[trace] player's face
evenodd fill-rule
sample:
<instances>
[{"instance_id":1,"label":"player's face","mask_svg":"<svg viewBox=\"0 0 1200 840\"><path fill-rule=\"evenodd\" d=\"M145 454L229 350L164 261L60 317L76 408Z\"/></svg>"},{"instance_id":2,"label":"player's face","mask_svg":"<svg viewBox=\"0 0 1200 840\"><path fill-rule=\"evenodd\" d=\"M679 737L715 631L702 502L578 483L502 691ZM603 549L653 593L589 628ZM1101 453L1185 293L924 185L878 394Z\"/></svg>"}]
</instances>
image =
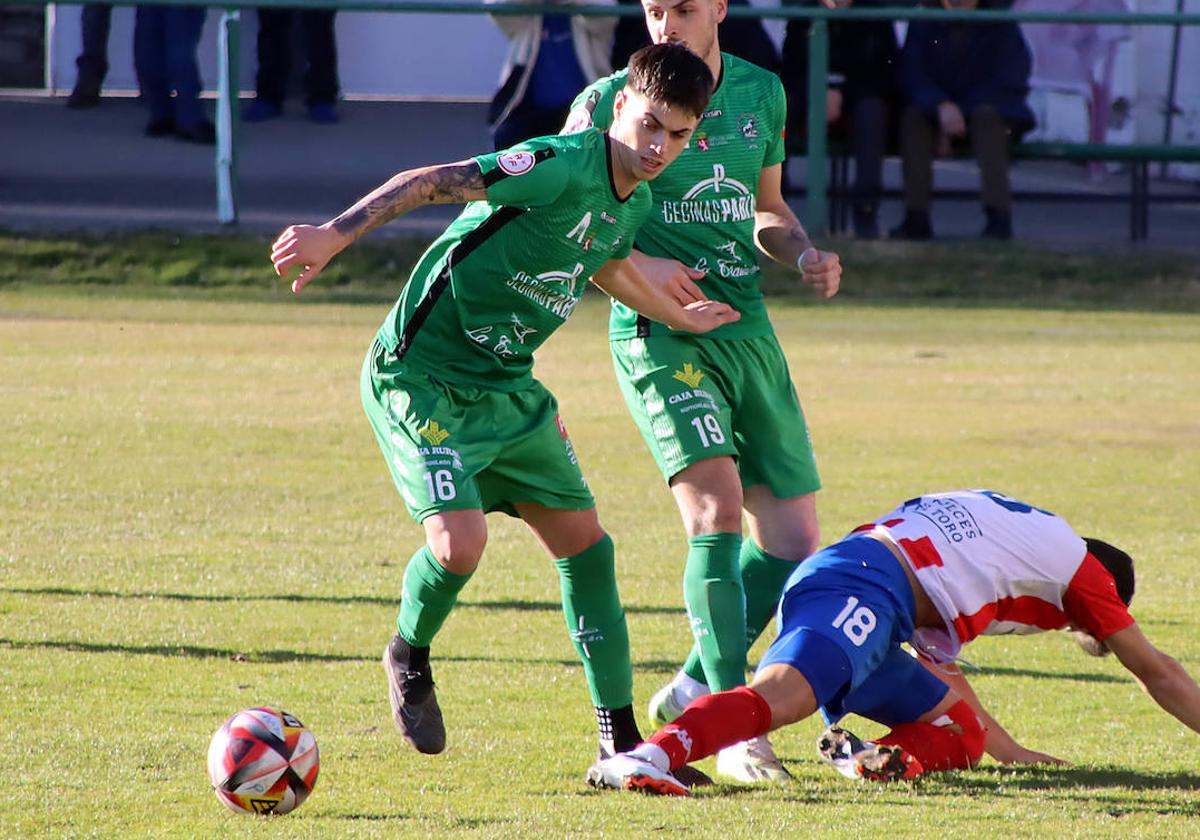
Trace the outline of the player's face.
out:
<instances>
[{"instance_id":1,"label":"player's face","mask_svg":"<svg viewBox=\"0 0 1200 840\"><path fill-rule=\"evenodd\" d=\"M642 0L647 25L651 39L656 44L669 43L682 43L702 58L709 59L717 48L717 26L724 19L727 8L727 0Z\"/></svg>"},{"instance_id":2,"label":"player's face","mask_svg":"<svg viewBox=\"0 0 1200 840\"><path fill-rule=\"evenodd\" d=\"M675 109L628 90L621 90L614 103L614 120L612 136L617 143L618 159L626 174L639 181L648 181L658 176L683 150L699 122L700 118L680 109Z\"/></svg>"}]
</instances>

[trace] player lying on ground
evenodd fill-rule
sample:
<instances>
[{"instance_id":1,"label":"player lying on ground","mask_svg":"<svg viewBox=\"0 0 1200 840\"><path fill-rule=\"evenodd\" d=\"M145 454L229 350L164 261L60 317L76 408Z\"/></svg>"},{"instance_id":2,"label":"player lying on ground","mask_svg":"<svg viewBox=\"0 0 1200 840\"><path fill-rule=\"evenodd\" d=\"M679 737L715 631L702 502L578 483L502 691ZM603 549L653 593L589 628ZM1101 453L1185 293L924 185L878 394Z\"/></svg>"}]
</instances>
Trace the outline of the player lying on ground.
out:
<instances>
[{"instance_id":1,"label":"player lying on ground","mask_svg":"<svg viewBox=\"0 0 1200 840\"><path fill-rule=\"evenodd\" d=\"M615 578L613 544L602 528L553 396L530 375L534 352L577 306L589 278L600 288L650 317L684 330L705 331L739 317L727 304L706 301L684 306L648 284L628 259L635 232L650 210L649 182L676 157L694 131L711 93L712 77L704 63L684 47L653 46L634 54L611 130L535 139L510 150L455 163L402 172L325 225L288 227L273 245L272 260L281 277L298 268L294 291L309 283L336 254L368 231L423 204L472 202L424 254L366 356L361 379L362 401L396 485L411 516L424 526L426 541L406 565L396 633L383 655L395 725L421 753L440 753L446 736L429 666L430 644L480 561L487 538L485 513L498 510L522 518L553 559L560 577L564 612L598 714L602 752L632 748L640 739L632 710L632 675L627 628Z\"/></svg>"},{"instance_id":2,"label":"player lying on ground","mask_svg":"<svg viewBox=\"0 0 1200 840\"><path fill-rule=\"evenodd\" d=\"M1089 654L1113 653L1160 706L1193 730L1200 731L1200 688L1176 661L1150 644L1126 609L1134 593L1133 562L1124 552L1097 540L1080 538L1062 518L992 491L961 491L916 497L805 561L789 579L779 610L779 634L762 659L751 685L702 697L635 750L596 763L587 775L592 785L679 795L688 793L669 771L730 744L800 720L820 710L830 725L852 712L892 728L872 744L834 727L817 744L821 755L847 777L881 780L908 779L924 773L973 767L985 752L1004 763L1060 762L1054 757L1022 747L988 714L954 663L962 645L981 635L1072 629ZM907 640L920 655L918 660L899 647Z\"/></svg>"},{"instance_id":3,"label":"player lying on ground","mask_svg":"<svg viewBox=\"0 0 1200 840\"><path fill-rule=\"evenodd\" d=\"M656 277L682 301L706 298L727 302L742 314L739 320L700 337L670 331L615 301L610 324L610 349L617 378L629 410L675 499L687 539L682 589L695 644L679 674L650 701L650 718L660 725L702 693L733 688L745 683L747 648L770 621L794 565L820 547L816 497L820 481L804 414L784 355L774 334L761 289L760 255L794 271L797 280L827 299L839 290L842 269L837 254L818 250L782 195L786 98L778 76L721 50L718 29L727 12L727 0L641 0L651 41L683 44L701 56L718 83L698 130L671 169L650 185L655 210L638 233L632 257L646 276ZM717 772L744 781L788 778L765 737L729 747L717 757ZM576 98L565 131L612 123L614 97L626 81L623 71L593 83ZM743 515L749 535L742 539Z\"/></svg>"}]
</instances>

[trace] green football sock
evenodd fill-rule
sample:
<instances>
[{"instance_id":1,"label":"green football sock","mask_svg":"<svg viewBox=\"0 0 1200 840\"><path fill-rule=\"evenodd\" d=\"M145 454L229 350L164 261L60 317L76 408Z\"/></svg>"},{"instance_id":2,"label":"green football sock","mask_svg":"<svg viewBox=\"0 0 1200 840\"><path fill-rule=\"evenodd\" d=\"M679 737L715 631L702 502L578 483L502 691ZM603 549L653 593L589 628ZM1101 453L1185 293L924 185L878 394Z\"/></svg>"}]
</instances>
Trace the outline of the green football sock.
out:
<instances>
[{"instance_id":1,"label":"green football sock","mask_svg":"<svg viewBox=\"0 0 1200 840\"><path fill-rule=\"evenodd\" d=\"M746 643L748 651L774 616L786 582L798 564L767 553L750 538L743 543L740 559L741 574L746 597Z\"/></svg>"},{"instance_id":2,"label":"green football sock","mask_svg":"<svg viewBox=\"0 0 1200 840\"><path fill-rule=\"evenodd\" d=\"M746 653L745 640L746 602L738 566L738 557L743 537L735 533L716 533L689 538L689 551L684 574L684 597L696 644L693 650L701 672L696 678L706 683L715 692L734 688L745 684Z\"/></svg>"},{"instance_id":3,"label":"green football sock","mask_svg":"<svg viewBox=\"0 0 1200 840\"><path fill-rule=\"evenodd\" d=\"M797 563L779 558L767 553L751 539L742 541L739 563L746 607L745 643L747 652L768 624L776 609L784 586L791 573L796 569ZM706 683L705 674L698 648L694 645L683 667L683 671L694 679Z\"/></svg>"},{"instance_id":4,"label":"green football sock","mask_svg":"<svg viewBox=\"0 0 1200 840\"><path fill-rule=\"evenodd\" d=\"M616 583L613 541L606 534L601 540L581 553L554 561L560 577L564 617L572 641L582 662L593 704L608 709L618 709L632 704L632 669L627 626Z\"/></svg>"},{"instance_id":5,"label":"green football sock","mask_svg":"<svg viewBox=\"0 0 1200 840\"><path fill-rule=\"evenodd\" d=\"M458 594L470 578L472 574L460 575L445 569L434 557L427 545L423 545L410 559L404 574L401 606L397 622L397 630L401 637L413 647L428 647L456 603Z\"/></svg>"}]
</instances>

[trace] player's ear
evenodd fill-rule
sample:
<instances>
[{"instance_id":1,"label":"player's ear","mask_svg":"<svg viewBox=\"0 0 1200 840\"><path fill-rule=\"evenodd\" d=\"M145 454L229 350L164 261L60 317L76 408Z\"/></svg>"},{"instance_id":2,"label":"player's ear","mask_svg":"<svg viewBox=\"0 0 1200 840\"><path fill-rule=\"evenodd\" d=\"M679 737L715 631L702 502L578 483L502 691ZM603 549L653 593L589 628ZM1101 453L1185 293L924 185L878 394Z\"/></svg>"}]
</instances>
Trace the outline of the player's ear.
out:
<instances>
[{"instance_id":1,"label":"player's ear","mask_svg":"<svg viewBox=\"0 0 1200 840\"><path fill-rule=\"evenodd\" d=\"M721 23L726 19L728 8L728 0L710 0L714 5L717 23Z\"/></svg>"},{"instance_id":2,"label":"player's ear","mask_svg":"<svg viewBox=\"0 0 1200 840\"><path fill-rule=\"evenodd\" d=\"M623 88L615 94L613 105L613 114L614 122L620 119L621 112L623 111L627 98L626 90Z\"/></svg>"}]
</instances>

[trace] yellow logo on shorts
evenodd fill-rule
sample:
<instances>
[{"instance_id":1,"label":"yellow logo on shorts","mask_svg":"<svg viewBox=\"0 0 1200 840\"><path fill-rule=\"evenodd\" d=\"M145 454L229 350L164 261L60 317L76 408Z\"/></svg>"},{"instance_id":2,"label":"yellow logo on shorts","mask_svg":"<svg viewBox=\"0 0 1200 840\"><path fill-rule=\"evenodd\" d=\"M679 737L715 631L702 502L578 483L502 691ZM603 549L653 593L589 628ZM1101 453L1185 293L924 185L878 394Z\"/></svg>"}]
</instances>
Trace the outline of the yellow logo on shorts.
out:
<instances>
[{"instance_id":1,"label":"yellow logo on shorts","mask_svg":"<svg viewBox=\"0 0 1200 840\"><path fill-rule=\"evenodd\" d=\"M690 362L684 364L683 370L674 372L673 378L686 384L691 388L696 388L704 377L705 375L703 371L694 368Z\"/></svg>"},{"instance_id":2,"label":"yellow logo on shorts","mask_svg":"<svg viewBox=\"0 0 1200 840\"><path fill-rule=\"evenodd\" d=\"M437 421L429 418L424 425L418 429L418 433L428 441L432 445L436 446L441 444L445 439L449 437L450 433L441 427Z\"/></svg>"}]
</instances>

